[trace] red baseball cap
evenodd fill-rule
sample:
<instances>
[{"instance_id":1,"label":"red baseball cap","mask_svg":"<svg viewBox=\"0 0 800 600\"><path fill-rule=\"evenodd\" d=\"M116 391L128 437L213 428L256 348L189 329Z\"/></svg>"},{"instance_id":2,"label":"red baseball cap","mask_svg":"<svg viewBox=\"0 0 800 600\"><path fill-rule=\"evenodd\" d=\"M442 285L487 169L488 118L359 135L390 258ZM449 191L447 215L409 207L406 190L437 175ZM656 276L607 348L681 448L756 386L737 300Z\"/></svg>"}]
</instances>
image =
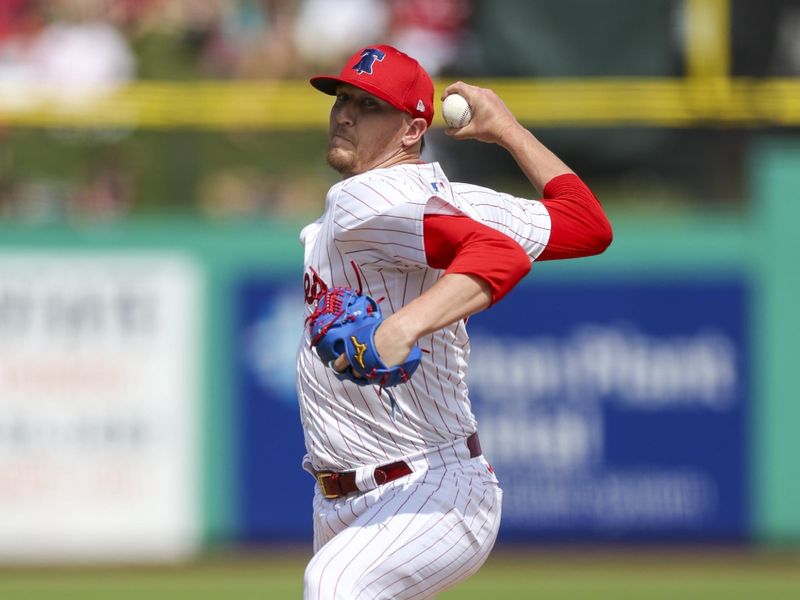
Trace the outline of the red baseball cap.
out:
<instances>
[{"instance_id":1,"label":"red baseball cap","mask_svg":"<svg viewBox=\"0 0 800 600\"><path fill-rule=\"evenodd\" d=\"M348 61L338 77L332 76L317 76L310 79L311 85L328 95L335 95L338 83L347 83L359 88L387 102L396 108L413 116L424 118L430 127L434 115L433 100L434 87L431 78L416 60L391 46L385 45L377 45L364 48L355 53Z\"/></svg>"}]
</instances>

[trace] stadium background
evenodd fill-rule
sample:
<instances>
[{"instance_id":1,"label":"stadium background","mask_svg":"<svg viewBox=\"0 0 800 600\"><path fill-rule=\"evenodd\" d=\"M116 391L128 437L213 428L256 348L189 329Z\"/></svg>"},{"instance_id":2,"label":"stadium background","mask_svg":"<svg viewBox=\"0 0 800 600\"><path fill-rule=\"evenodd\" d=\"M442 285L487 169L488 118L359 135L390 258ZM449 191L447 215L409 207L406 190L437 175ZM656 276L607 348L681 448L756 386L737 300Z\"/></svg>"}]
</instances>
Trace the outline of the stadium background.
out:
<instances>
[{"instance_id":1,"label":"stadium background","mask_svg":"<svg viewBox=\"0 0 800 600\"><path fill-rule=\"evenodd\" d=\"M353 47L385 39L419 57L436 78L437 91L458 78L496 88L518 117L588 180L615 224L615 242L605 255L572 263L535 265L532 275L502 305L473 319L474 353L470 382L485 448L507 491L497 553L478 577L444 596L549 597L788 597L800 591L800 495L796 350L800 245L793 230L800 214L800 4L789 1L702 0L502 1L278 0L3 0L0 4L0 592L5 597L58 597L67 590L93 596L299 597L303 563L310 551L309 501L312 482L299 468L302 439L292 388L293 349L301 323L299 227L317 215L334 174L323 164L329 99L306 84L308 75L336 70ZM494 147L446 139L437 116L424 158L440 161L451 176L530 196L512 161ZM532 317L511 319L512 307Z\"/></svg>"}]
</instances>

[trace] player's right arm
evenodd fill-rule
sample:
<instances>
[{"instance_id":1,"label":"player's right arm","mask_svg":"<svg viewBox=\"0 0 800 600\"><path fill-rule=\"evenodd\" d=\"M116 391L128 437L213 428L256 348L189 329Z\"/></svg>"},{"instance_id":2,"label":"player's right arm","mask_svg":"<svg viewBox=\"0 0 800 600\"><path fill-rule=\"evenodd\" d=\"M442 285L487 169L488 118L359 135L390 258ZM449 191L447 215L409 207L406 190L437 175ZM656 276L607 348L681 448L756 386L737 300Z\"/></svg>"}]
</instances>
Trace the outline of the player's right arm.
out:
<instances>
[{"instance_id":1,"label":"player's right arm","mask_svg":"<svg viewBox=\"0 0 800 600\"><path fill-rule=\"evenodd\" d=\"M539 193L542 193L546 184L556 176L575 173L531 133L519 123L511 111L493 90L469 85L459 81L447 87L441 98L456 92L466 98L472 112L472 119L467 125L459 129L448 128L445 132L456 140L472 139L500 145L512 155L523 172Z\"/></svg>"},{"instance_id":2,"label":"player's right arm","mask_svg":"<svg viewBox=\"0 0 800 600\"><path fill-rule=\"evenodd\" d=\"M611 226L598 200L582 180L559 158L535 137L533 133L520 124L502 100L492 90L457 82L445 89L442 98L452 93L459 93L467 99L473 115L470 123L461 129L446 128L446 133L455 139L473 139L502 146L511 154L526 177L542 196L542 203L547 209L551 223L549 240L538 260L581 257L600 253L608 247L613 237Z\"/></svg>"}]
</instances>

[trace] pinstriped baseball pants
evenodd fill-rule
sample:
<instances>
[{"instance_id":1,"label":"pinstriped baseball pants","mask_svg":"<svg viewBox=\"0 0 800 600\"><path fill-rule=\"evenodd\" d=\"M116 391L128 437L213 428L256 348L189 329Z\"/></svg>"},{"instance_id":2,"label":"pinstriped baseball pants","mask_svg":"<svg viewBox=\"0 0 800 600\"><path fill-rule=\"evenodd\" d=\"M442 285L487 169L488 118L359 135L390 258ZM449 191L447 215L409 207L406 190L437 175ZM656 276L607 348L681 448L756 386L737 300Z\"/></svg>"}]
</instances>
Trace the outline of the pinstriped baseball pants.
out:
<instances>
[{"instance_id":1,"label":"pinstriped baseball pants","mask_svg":"<svg viewBox=\"0 0 800 600\"><path fill-rule=\"evenodd\" d=\"M481 456L465 460L462 455L455 464L448 460L432 465L430 458L410 461L414 470L412 474L368 492L335 500L324 500L317 487L314 499L314 555L305 572L305 600L419 600L428 599L474 574L486 560L494 544L500 523L502 492L486 460Z\"/></svg>"}]
</instances>

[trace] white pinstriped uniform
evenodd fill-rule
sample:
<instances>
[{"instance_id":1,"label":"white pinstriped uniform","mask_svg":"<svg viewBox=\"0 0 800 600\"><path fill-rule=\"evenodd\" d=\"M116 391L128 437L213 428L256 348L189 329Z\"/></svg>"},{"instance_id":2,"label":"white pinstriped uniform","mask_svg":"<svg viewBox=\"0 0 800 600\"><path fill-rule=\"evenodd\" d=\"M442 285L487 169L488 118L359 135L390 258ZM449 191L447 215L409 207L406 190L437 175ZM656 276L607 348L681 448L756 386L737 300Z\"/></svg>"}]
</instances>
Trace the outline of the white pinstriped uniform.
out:
<instances>
[{"instance_id":1,"label":"white pinstriped uniform","mask_svg":"<svg viewBox=\"0 0 800 600\"><path fill-rule=\"evenodd\" d=\"M309 470L355 470L363 493L328 501L316 490L314 501L314 556L306 571L306 600L330 600L428 598L470 575L482 565L494 543L499 525L502 492L484 456L471 459L464 440L477 429L465 381L470 344L463 320L419 340L419 346L429 351L409 382L393 388L398 407L394 420L385 392L337 380L310 347L306 330L298 351L297 387L307 452L303 466ZM360 287L376 299L383 297L381 305L385 318L432 286L444 272L427 266L423 238L424 214L465 214L514 238L534 260L544 248L549 237L550 219L544 206L538 201L520 199L478 186L449 182L437 162L377 169L346 179L329 189L323 215L300 233L305 249L306 315L315 309L311 299L323 285ZM413 473L375 489L372 468L402 459L411 465Z\"/></svg>"}]
</instances>

